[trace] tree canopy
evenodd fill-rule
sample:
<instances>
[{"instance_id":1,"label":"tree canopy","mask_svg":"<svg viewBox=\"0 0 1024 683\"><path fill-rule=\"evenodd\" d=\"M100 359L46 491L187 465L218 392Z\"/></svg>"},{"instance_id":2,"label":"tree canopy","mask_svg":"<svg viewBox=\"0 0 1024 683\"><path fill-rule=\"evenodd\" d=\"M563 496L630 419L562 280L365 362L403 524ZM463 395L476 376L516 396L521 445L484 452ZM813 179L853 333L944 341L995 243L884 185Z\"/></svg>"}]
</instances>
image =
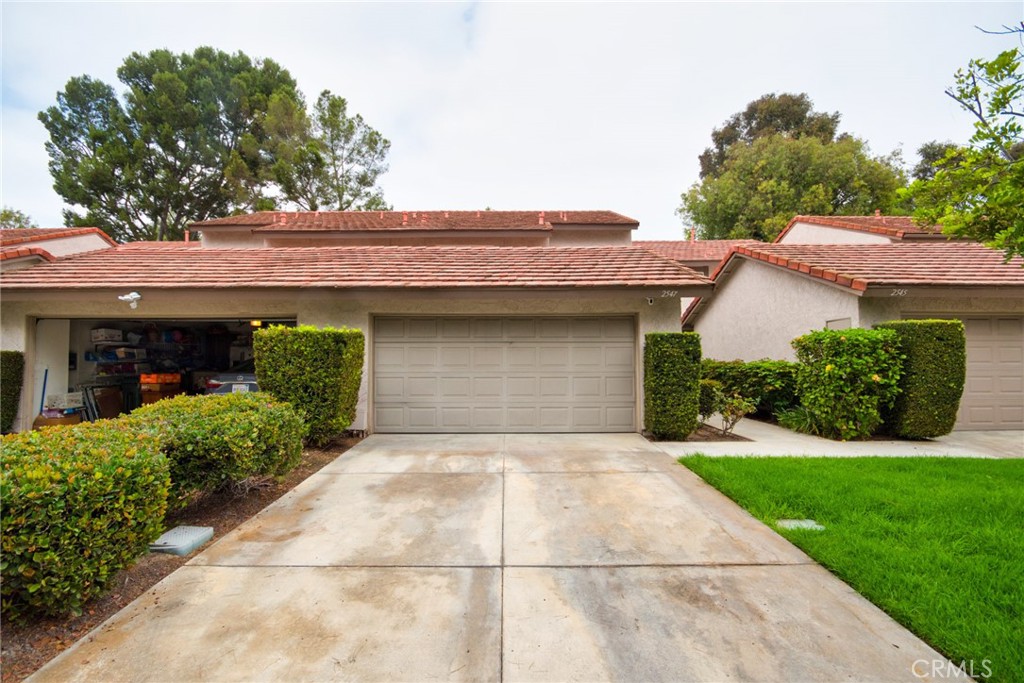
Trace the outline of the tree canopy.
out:
<instances>
[{"instance_id":1,"label":"tree canopy","mask_svg":"<svg viewBox=\"0 0 1024 683\"><path fill-rule=\"evenodd\" d=\"M975 59L954 75L954 85L944 92L975 118L974 133L967 148L947 153L936 165L937 169L932 178L919 178L905 193L915 205L914 218L926 224L940 224L947 233L976 240L1005 252L1007 258L1017 255L1024 256L1024 73L1021 49L1014 48L1003 52L991 60ZM1020 27L1006 30L1011 33L1024 33L1024 21Z\"/></svg>"},{"instance_id":2,"label":"tree canopy","mask_svg":"<svg viewBox=\"0 0 1024 683\"><path fill-rule=\"evenodd\" d=\"M17 229L38 227L32 219L25 213L7 206L3 206L0 210L0 229Z\"/></svg>"}]
</instances>

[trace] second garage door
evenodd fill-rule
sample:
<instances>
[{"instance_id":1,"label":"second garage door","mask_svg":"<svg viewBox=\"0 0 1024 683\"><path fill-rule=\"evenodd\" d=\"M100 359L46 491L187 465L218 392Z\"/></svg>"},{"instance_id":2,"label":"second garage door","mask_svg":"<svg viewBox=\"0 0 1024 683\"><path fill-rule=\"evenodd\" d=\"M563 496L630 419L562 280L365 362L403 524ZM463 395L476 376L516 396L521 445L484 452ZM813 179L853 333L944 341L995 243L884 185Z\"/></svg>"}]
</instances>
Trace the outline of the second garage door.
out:
<instances>
[{"instance_id":1,"label":"second garage door","mask_svg":"<svg viewBox=\"0 0 1024 683\"><path fill-rule=\"evenodd\" d=\"M1024 429L1024 319L1017 317L987 317L983 318L964 318L967 347L967 377L956 428L966 430Z\"/></svg>"},{"instance_id":2,"label":"second garage door","mask_svg":"<svg viewBox=\"0 0 1024 683\"><path fill-rule=\"evenodd\" d=\"M408 317L402 318L380 317L374 323L374 423L377 432L635 432L635 325L632 317Z\"/></svg>"}]
</instances>

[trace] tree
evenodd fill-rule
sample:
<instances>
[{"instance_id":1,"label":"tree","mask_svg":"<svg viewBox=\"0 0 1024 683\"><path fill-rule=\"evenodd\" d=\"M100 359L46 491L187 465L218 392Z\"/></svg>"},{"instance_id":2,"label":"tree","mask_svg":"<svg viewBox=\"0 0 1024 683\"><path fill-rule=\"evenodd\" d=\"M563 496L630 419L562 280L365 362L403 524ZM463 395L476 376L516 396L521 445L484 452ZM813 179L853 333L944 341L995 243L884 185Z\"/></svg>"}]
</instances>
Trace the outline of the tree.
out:
<instances>
[{"instance_id":1,"label":"tree","mask_svg":"<svg viewBox=\"0 0 1024 683\"><path fill-rule=\"evenodd\" d=\"M1021 66L1022 52L1015 48L1002 52L994 60L972 59L966 68L956 71L954 85L944 92L976 119L969 147L945 157L933 177L916 180L906 193L915 205L914 218L923 223L941 225L946 233L976 240L1005 252L1007 260L1015 255L1024 256L1024 115L1024 71ZM1008 28L1004 33L1024 33L1024 21L1019 28Z\"/></svg>"},{"instance_id":2,"label":"tree","mask_svg":"<svg viewBox=\"0 0 1024 683\"><path fill-rule=\"evenodd\" d=\"M7 206L3 206L0 210L0 229L12 229L33 228L38 227L32 219L25 213Z\"/></svg>"},{"instance_id":3,"label":"tree","mask_svg":"<svg viewBox=\"0 0 1024 683\"><path fill-rule=\"evenodd\" d=\"M948 155L953 156L958 152L959 147L951 142L930 141L923 144L919 147L917 152L920 158L919 162L912 169L911 174L915 180L931 180L935 175Z\"/></svg>"},{"instance_id":4,"label":"tree","mask_svg":"<svg viewBox=\"0 0 1024 683\"><path fill-rule=\"evenodd\" d=\"M253 60L241 52L230 54L204 46L190 54L177 55L165 50L131 54L118 70L118 78L127 89L122 100L111 86L87 76L72 78L57 96L57 104L38 115L51 137L46 145L56 192L72 207L63 213L67 225L96 225L121 241L144 239L180 239L187 223L228 214L236 209L270 208L265 166L270 162L264 120L272 97L301 101L290 73L271 60Z\"/></svg>"},{"instance_id":5,"label":"tree","mask_svg":"<svg viewBox=\"0 0 1024 683\"><path fill-rule=\"evenodd\" d=\"M306 210L369 210L388 209L380 189L376 187L377 178L387 170L386 158L391 143L366 123L360 115L348 116L346 99L324 90L320 95L309 118L283 104L274 110L274 123L280 139L277 149L278 160L273 167L273 177L279 184L285 198Z\"/></svg>"},{"instance_id":6,"label":"tree","mask_svg":"<svg viewBox=\"0 0 1024 683\"><path fill-rule=\"evenodd\" d=\"M695 184L682 197L681 214L700 227L701 237L706 239L749 238L771 241L795 215L863 215L877 209L890 214L898 210L897 190L906 183L897 157L871 157L864 141L850 136L842 136L834 142L826 142L814 136L788 137L782 133L756 138L751 144L734 144L729 150L719 175Z\"/></svg>"},{"instance_id":7,"label":"tree","mask_svg":"<svg viewBox=\"0 0 1024 683\"><path fill-rule=\"evenodd\" d=\"M781 133L790 137L813 137L827 143L835 139L840 117L838 112L830 113L814 112L812 102L807 94L771 93L749 103L744 111L736 113L725 122L721 128L714 129L711 134L713 146L708 148L699 156L700 166L700 178L716 177L722 173L728 149L737 143L750 144L758 138Z\"/></svg>"}]
</instances>

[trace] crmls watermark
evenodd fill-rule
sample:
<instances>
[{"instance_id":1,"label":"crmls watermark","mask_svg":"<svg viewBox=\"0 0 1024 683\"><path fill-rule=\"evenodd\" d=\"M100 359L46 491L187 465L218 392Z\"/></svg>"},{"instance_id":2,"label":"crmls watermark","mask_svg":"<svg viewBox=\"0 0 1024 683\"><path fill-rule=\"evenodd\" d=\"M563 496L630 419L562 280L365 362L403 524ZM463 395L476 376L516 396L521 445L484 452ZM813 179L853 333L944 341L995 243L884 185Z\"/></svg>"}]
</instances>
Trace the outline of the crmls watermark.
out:
<instances>
[{"instance_id":1,"label":"crmls watermark","mask_svg":"<svg viewBox=\"0 0 1024 683\"><path fill-rule=\"evenodd\" d=\"M989 678L992 674L991 665L991 660L985 659L978 662L971 660L964 660L958 663L943 659L926 660L920 659L914 661L911 668L914 675L920 679L945 678L957 680L965 674L971 678L984 680Z\"/></svg>"}]
</instances>

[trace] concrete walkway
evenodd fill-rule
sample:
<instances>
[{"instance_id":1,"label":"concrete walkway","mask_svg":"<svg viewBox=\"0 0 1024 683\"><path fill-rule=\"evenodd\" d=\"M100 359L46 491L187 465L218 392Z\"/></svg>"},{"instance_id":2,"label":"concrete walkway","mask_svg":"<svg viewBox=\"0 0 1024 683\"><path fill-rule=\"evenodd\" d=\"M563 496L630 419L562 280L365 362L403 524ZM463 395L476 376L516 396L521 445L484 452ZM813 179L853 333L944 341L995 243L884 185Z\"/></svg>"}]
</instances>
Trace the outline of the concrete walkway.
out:
<instances>
[{"instance_id":1,"label":"concrete walkway","mask_svg":"<svg viewBox=\"0 0 1024 683\"><path fill-rule=\"evenodd\" d=\"M939 655L793 546L637 435L527 435L429 436L372 436L182 567L36 674L33 681L416 681L439 680L490 681L917 681Z\"/></svg>"},{"instance_id":2,"label":"concrete walkway","mask_svg":"<svg viewBox=\"0 0 1024 683\"><path fill-rule=\"evenodd\" d=\"M840 442L795 432L775 425L745 418L737 424L734 433L750 440L746 442L733 441L711 442L661 442L657 445L667 453L676 457L697 453L712 456L819 456L842 457L883 456L889 457L942 456L984 458L1024 458L1024 431L969 431L955 432L935 439L918 441L894 440L879 440ZM719 426L720 422L711 421L712 425Z\"/></svg>"}]
</instances>

